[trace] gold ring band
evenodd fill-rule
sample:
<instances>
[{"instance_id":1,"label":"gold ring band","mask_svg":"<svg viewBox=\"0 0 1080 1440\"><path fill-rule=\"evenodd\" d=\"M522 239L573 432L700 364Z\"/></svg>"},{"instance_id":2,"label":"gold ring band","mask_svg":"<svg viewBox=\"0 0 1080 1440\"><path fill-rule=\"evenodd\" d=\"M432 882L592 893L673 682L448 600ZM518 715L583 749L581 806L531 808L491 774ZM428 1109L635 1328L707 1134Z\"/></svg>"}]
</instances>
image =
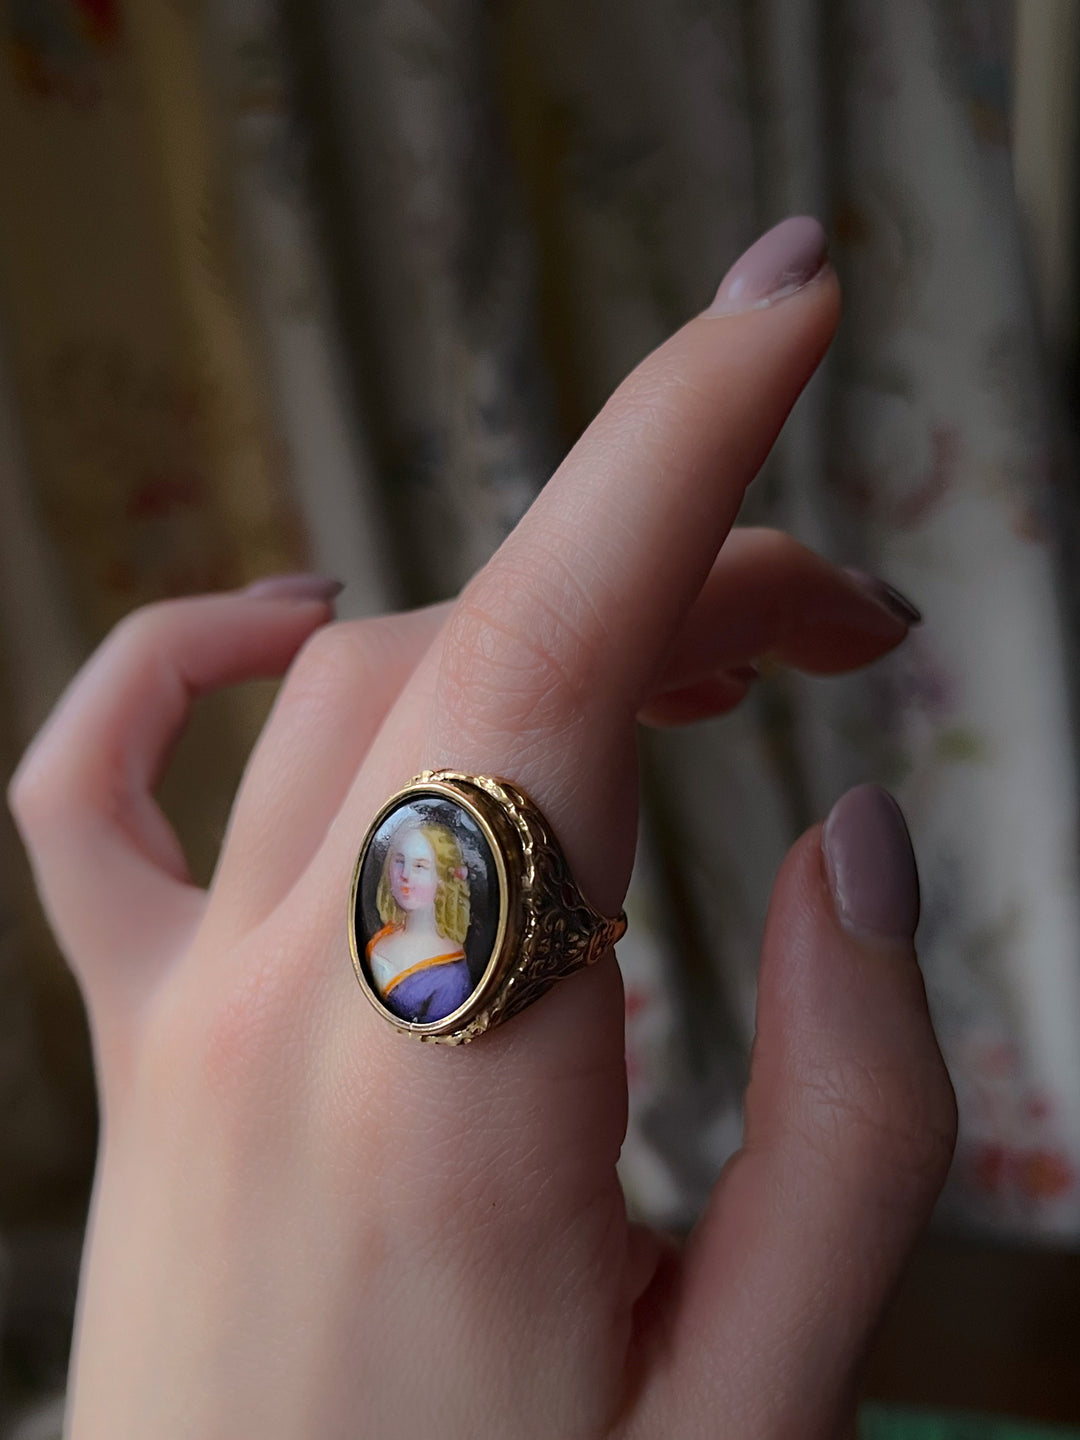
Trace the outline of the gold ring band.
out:
<instances>
[{"instance_id":1,"label":"gold ring band","mask_svg":"<svg viewBox=\"0 0 1080 1440\"><path fill-rule=\"evenodd\" d=\"M470 1041L530 1005L558 980L593 963L625 933L626 916L607 920L584 901L548 821L525 793L506 781L442 770L424 772L385 802L371 823L355 861L350 889L348 925L353 968L367 999L396 1029L431 1042L456 1045Z\"/></svg>"}]
</instances>

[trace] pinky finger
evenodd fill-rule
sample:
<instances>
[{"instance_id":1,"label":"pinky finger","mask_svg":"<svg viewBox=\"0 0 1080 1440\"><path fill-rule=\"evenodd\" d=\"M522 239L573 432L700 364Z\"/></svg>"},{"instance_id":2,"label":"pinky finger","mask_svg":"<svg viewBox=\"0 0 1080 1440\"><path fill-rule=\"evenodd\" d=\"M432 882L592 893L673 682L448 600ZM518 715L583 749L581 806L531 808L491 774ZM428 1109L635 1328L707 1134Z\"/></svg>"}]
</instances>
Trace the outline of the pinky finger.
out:
<instances>
[{"instance_id":1,"label":"pinky finger","mask_svg":"<svg viewBox=\"0 0 1080 1440\"><path fill-rule=\"evenodd\" d=\"M47 917L88 997L151 975L191 934L205 907L205 891L193 885L179 840L153 796L198 696L244 680L279 676L309 634L332 617L328 599L268 598L234 592L159 602L139 609L120 622L81 669L22 759L8 789L8 802L28 851Z\"/></svg>"}]
</instances>

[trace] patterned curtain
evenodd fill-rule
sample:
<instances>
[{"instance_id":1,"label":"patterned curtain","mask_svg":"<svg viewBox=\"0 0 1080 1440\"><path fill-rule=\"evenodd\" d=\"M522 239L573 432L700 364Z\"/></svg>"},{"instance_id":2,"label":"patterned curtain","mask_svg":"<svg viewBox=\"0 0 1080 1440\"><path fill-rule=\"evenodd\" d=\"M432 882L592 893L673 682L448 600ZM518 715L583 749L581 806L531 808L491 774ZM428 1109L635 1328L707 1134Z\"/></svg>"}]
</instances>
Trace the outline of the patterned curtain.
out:
<instances>
[{"instance_id":1,"label":"patterned curtain","mask_svg":"<svg viewBox=\"0 0 1080 1440\"><path fill-rule=\"evenodd\" d=\"M450 595L490 554L624 373L708 300L722 271L759 231L789 212L817 213L829 230L847 304L840 337L748 499L744 519L784 526L837 560L879 571L915 597L927 621L890 660L845 681L772 673L739 714L645 742L645 824L620 957L627 983L631 1126L621 1165L631 1205L660 1224L688 1225L739 1134L759 938L772 877L787 846L847 785L872 778L895 788L910 818L924 881L921 951L936 1020L961 1102L961 1148L935 1223L944 1231L1080 1244L1080 872L1069 612L1058 545L1070 498L1022 248L1009 159L1011 4L926 0L501 0L11 0L0 13L0 657L0 744L8 772L74 669L122 613L151 598L241 583L267 571L317 566L347 581L339 612L351 617ZM21 1398L61 1387L94 1135L92 1080L79 1001L40 916L25 862L5 817L0 840L0 1323L14 1434L59 1435L57 1414L19 1419ZM199 875L209 876L241 765L272 699L266 684L205 701L162 793Z\"/></svg>"}]
</instances>

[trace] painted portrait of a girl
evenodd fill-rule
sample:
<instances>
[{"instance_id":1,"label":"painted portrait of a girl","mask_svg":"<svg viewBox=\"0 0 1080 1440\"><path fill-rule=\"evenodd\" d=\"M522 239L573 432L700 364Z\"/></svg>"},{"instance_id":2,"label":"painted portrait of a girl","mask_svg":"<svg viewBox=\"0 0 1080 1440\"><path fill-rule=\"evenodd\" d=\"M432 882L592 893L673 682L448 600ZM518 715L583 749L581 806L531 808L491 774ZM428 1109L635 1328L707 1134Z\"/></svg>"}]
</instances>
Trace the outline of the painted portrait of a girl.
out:
<instances>
[{"instance_id":1,"label":"painted portrait of a girl","mask_svg":"<svg viewBox=\"0 0 1080 1440\"><path fill-rule=\"evenodd\" d=\"M468 871L457 838L446 825L409 818L399 823L388 843L376 894L376 906L382 926L368 943L366 956L374 987L385 1005L407 1021L420 1023L442 1019L464 1004L474 985L464 949L470 921L470 892Z\"/></svg>"}]
</instances>

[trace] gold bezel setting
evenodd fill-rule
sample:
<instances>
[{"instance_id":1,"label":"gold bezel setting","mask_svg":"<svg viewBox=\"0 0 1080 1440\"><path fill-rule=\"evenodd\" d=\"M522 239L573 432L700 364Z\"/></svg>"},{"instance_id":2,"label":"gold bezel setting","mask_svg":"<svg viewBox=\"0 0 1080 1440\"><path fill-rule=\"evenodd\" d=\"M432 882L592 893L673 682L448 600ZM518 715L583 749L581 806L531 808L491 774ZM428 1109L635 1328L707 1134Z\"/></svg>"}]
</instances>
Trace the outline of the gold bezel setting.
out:
<instances>
[{"instance_id":1,"label":"gold bezel setting","mask_svg":"<svg viewBox=\"0 0 1080 1440\"><path fill-rule=\"evenodd\" d=\"M625 914L608 921L589 906L576 887L561 851L543 815L524 793L506 781L443 770L423 772L384 803L370 824L354 865L349 896L348 931L353 968L362 990L375 1009L399 1031L437 1044L464 1044L526 1007L559 979L595 961L622 936L626 927ZM463 1005L442 1019L422 1023L405 1021L384 1004L369 980L357 943L357 903L363 865L381 825L395 809L426 795L446 799L461 807L479 828L492 854L499 893L499 914L495 939L481 978Z\"/></svg>"}]
</instances>

